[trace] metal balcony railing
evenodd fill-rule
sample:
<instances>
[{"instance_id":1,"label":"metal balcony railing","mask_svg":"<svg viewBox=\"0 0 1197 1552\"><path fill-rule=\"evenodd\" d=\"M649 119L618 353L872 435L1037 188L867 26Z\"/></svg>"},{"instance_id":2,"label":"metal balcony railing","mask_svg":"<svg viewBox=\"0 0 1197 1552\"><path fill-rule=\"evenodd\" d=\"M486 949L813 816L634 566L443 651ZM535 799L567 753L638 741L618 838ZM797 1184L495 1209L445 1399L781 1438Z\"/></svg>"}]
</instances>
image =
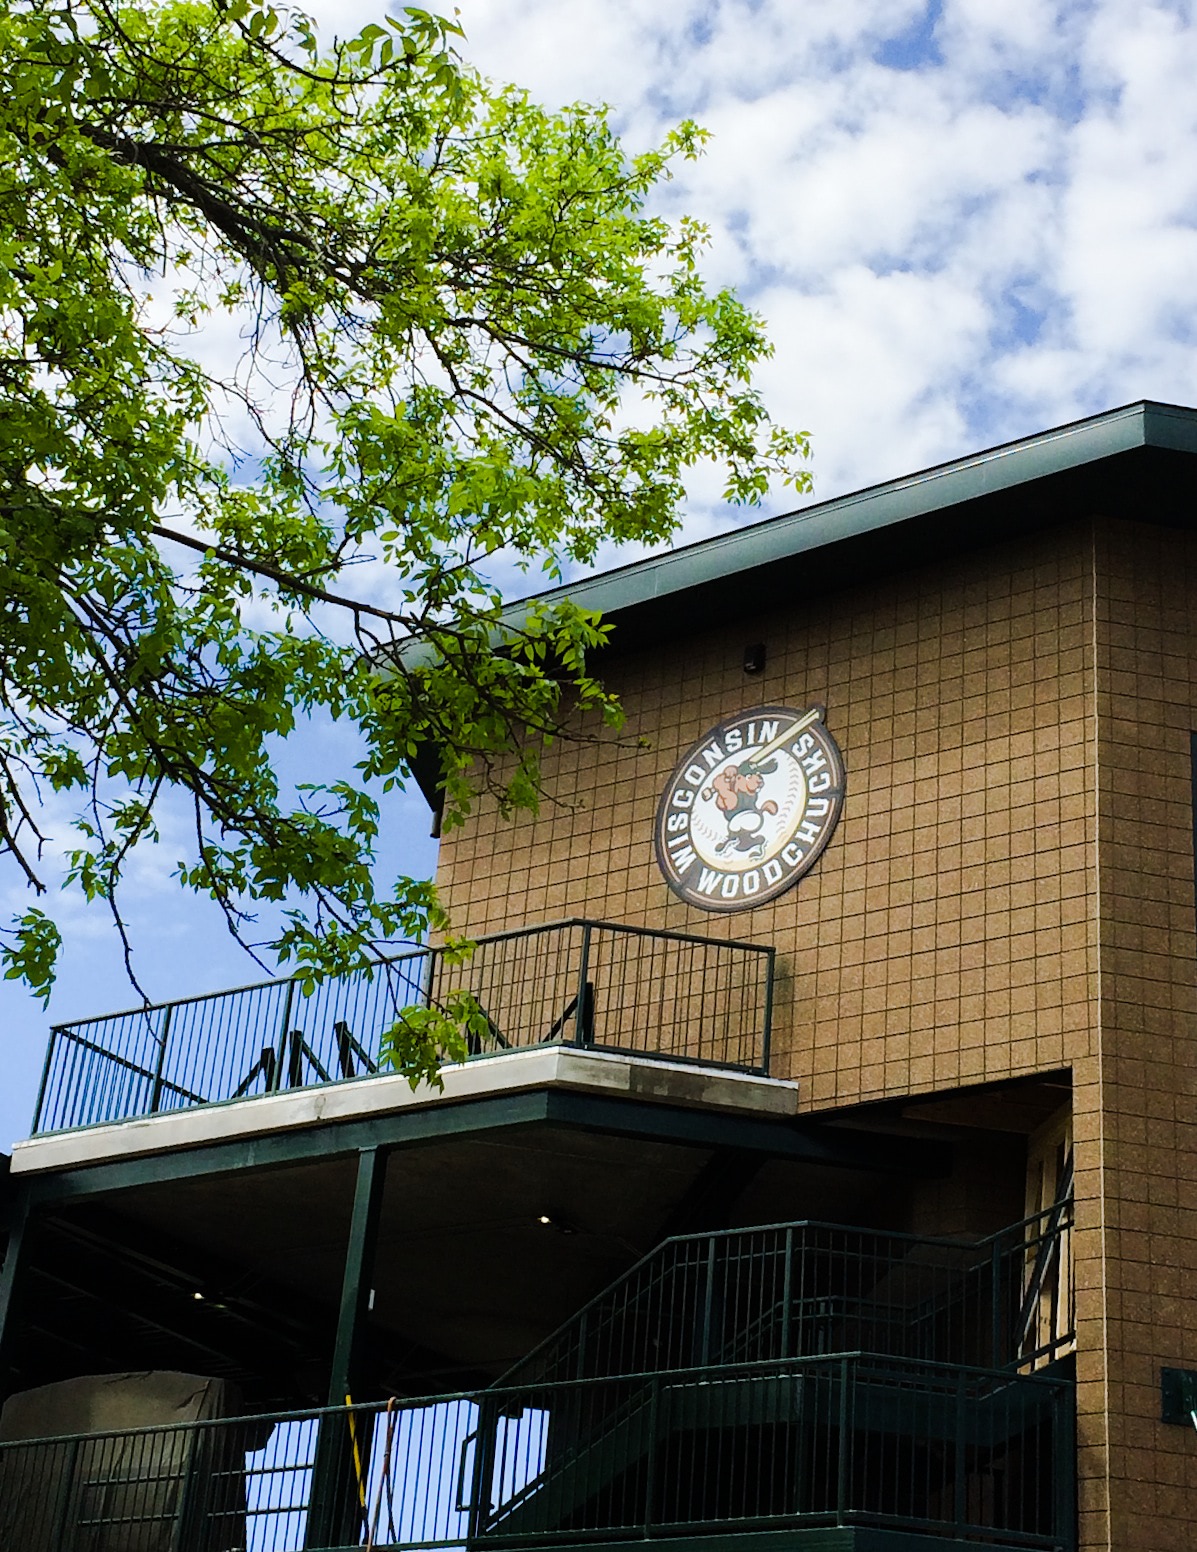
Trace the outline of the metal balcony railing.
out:
<instances>
[{"instance_id":1,"label":"metal balcony railing","mask_svg":"<svg viewBox=\"0 0 1197 1552\"><path fill-rule=\"evenodd\" d=\"M1067 1552L1073 1547L1073 1385L1063 1380L848 1353L808 1359L731 1365L490 1390L441 1398L0 1445L0 1545L28 1552L94 1552L98 1548L201 1552L317 1552L350 1548L535 1548L749 1530L869 1526L991 1547Z\"/></svg>"},{"instance_id":2,"label":"metal balcony railing","mask_svg":"<svg viewBox=\"0 0 1197 1552\"><path fill-rule=\"evenodd\" d=\"M767 947L581 920L483 937L464 964L432 946L381 961L369 971L327 981L305 996L297 978L276 980L208 996L189 998L52 1028L33 1127L35 1135L377 1074L381 1037L407 1007L440 1005L453 990L472 992L487 1016L487 1034L473 1042L471 1054L482 1055L558 1042L764 1073L768 1068L774 951Z\"/></svg>"},{"instance_id":3,"label":"metal balcony railing","mask_svg":"<svg viewBox=\"0 0 1197 1552\"><path fill-rule=\"evenodd\" d=\"M1070 1257L1072 1198L1066 1197L1049 1210L974 1243L832 1224L801 1222L671 1238L656 1247L501 1377L503 1385L608 1378L631 1372L680 1369L697 1365L783 1361L854 1349L915 1361L1035 1370L1073 1351L1075 1326Z\"/></svg>"}]
</instances>

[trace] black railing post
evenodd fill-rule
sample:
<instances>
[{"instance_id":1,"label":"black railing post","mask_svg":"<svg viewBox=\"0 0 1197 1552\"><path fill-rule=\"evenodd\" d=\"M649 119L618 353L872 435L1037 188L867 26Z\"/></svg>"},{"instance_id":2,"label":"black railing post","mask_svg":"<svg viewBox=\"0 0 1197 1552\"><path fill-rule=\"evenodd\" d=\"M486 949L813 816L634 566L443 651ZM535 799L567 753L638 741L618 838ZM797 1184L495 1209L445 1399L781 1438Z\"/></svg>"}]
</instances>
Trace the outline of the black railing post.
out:
<instances>
[{"instance_id":1,"label":"black railing post","mask_svg":"<svg viewBox=\"0 0 1197 1552\"><path fill-rule=\"evenodd\" d=\"M435 946L428 945L426 951L425 965L422 974L424 1005L432 1008L434 1000L434 987L438 961L438 952Z\"/></svg>"},{"instance_id":2,"label":"black railing post","mask_svg":"<svg viewBox=\"0 0 1197 1552\"><path fill-rule=\"evenodd\" d=\"M79 1503L80 1495L77 1490L78 1460L82 1441L78 1438L72 1438L66 1443L64 1467L57 1484L59 1501L54 1517L55 1526L52 1547L69 1548L74 1538L72 1532L76 1528L69 1523L72 1507Z\"/></svg>"},{"instance_id":3,"label":"black railing post","mask_svg":"<svg viewBox=\"0 0 1197 1552\"><path fill-rule=\"evenodd\" d=\"M967 1452L966 1435L964 1383L964 1376L957 1374L955 1379L954 1396L955 1417L954 1422L954 1444L955 1456L953 1474L954 1518L957 1540L963 1543L966 1520L966 1458ZM987 1424L992 1429L992 1413ZM988 1399L992 1402L994 1398L991 1394Z\"/></svg>"},{"instance_id":4,"label":"black railing post","mask_svg":"<svg viewBox=\"0 0 1197 1552\"><path fill-rule=\"evenodd\" d=\"M160 1107L163 1076L167 1053L174 1004L168 1004L165 1009L162 1026L158 1036L158 1049L153 1076L151 1093L150 1114L156 1114Z\"/></svg>"},{"instance_id":5,"label":"black railing post","mask_svg":"<svg viewBox=\"0 0 1197 1552\"><path fill-rule=\"evenodd\" d=\"M588 978L591 937L591 924L585 920L582 924L582 937L575 1016L575 1029L574 1044L579 1047L593 1044L593 989Z\"/></svg>"},{"instance_id":6,"label":"black railing post","mask_svg":"<svg viewBox=\"0 0 1197 1552\"><path fill-rule=\"evenodd\" d=\"M784 1251L781 1333L779 1357L784 1360L790 1357L791 1326L792 1284L794 1249L794 1232L791 1226L785 1232Z\"/></svg>"},{"instance_id":7,"label":"black railing post","mask_svg":"<svg viewBox=\"0 0 1197 1552\"><path fill-rule=\"evenodd\" d=\"M176 1500L170 1552L188 1552L209 1546L214 1535L222 1527L209 1523L220 1508L212 1502L216 1483L215 1464L221 1457L224 1434L215 1430L196 1430L192 1436L191 1448L183 1450L183 1462ZM228 1471L229 1461L222 1462L223 1470Z\"/></svg>"},{"instance_id":8,"label":"black railing post","mask_svg":"<svg viewBox=\"0 0 1197 1552\"><path fill-rule=\"evenodd\" d=\"M716 1260L716 1237L712 1235L709 1242L706 1271L706 1286L699 1345L699 1366L706 1366L710 1361L712 1342L712 1332L714 1308L714 1292Z\"/></svg>"},{"instance_id":9,"label":"black railing post","mask_svg":"<svg viewBox=\"0 0 1197 1552\"><path fill-rule=\"evenodd\" d=\"M845 1356L840 1359L840 1391L838 1413L838 1426L839 1446L837 1470L836 1522L840 1527L846 1523L849 1469L849 1358Z\"/></svg>"},{"instance_id":10,"label":"black railing post","mask_svg":"<svg viewBox=\"0 0 1197 1552\"><path fill-rule=\"evenodd\" d=\"M470 1496L468 1504L467 1545L475 1543L484 1533L494 1508L491 1496L493 1484L497 1426L498 1420L494 1402L484 1397L479 1399Z\"/></svg>"},{"instance_id":11,"label":"black railing post","mask_svg":"<svg viewBox=\"0 0 1197 1552\"><path fill-rule=\"evenodd\" d=\"M1076 1444L1076 1387L1072 1384L1056 1383L1054 1390L1051 1433L1053 1470L1052 1475L1055 1491L1053 1536L1057 1544L1069 1552L1077 1546L1077 1503L1078 1481Z\"/></svg>"},{"instance_id":12,"label":"black railing post","mask_svg":"<svg viewBox=\"0 0 1197 1552\"><path fill-rule=\"evenodd\" d=\"M660 1378L655 1372L650 1379L650 1392L647 1458L645 1472L645 1497L644 1534L647 1539L652 1533L654 1500L656 1484L656 1459L658 1451L658 1433L660 1426Z\"/></svg>"},{"instance_id":13,"label":"black railing post","mask_svg":"<svg viewBox=\"0 0 1197 1552\"><path fill-rule=\"evenodd\" d=\"M295 987L295 979L290 979L286 984L283 1013L280 1028L273 1072L267 1074L267 1092L281 1087L282 1077L285 1070L290 1021Z\"/></svg>"},{"instance_id":14,"label":"black railing post","mask_svg":"<svg viewBox=\"0 0 1197 1552\"><path fill-rule=\"evenodd\" d=\"M766 966L766 977L762 1036L761 1073L767 1076L770 1066L771 1038L776 950L770 946L766 952L765 960Z\"/></svg>"},{"instance_id":15,"label":"black railing post","mask_svg":"<svg viewBox=\"0 0 1197 1552\"><path fill-rule=\"evenodd\" d=\"M287 1071L286 1083L288 1088L297 1088L302 1086L304 1045L303 1031L295 1027L288 1032Z\"/></svg>"},{"instance_id":16,"label":"black railing post","mask_svg":"<svg viewBox=\"0 0 1197 1552\"><path fill-rule=\"evenodd\" d=\"M57 1040L61 1031L58 1026L52 1026L36 1102L31 1135L36 1135L40 1129L50 1073Z\"/></svg>"},{"instance_id":17,"label":"black railing post","mask_svg":"<svg viewBox=\"0 0 1197 1552\"><path fill-rule=\"evenodd\" d=\"M583 1379L587 1376L585 1369L587 1342L589 1330L589 1306L582 1310L578 1326L577 1349L578 1360L576 1378Z\"/></svg>"},{"instance_id":18,"label":"black railing post","mask_svg":"<svg viewBox=\"0 0 1197 1552\"><path fill-rule=\"evenodd\" d=\"M1004 1366L1002 1354L1002 1263L1000 1235L995 1235L992 1242L991 1263L991 1342L992 1346L990 1361L991 1367L998 1368ZM1010 1356L1016 1361L1019 1354L1016 1353Z\"/></svg>"}]
</instances>

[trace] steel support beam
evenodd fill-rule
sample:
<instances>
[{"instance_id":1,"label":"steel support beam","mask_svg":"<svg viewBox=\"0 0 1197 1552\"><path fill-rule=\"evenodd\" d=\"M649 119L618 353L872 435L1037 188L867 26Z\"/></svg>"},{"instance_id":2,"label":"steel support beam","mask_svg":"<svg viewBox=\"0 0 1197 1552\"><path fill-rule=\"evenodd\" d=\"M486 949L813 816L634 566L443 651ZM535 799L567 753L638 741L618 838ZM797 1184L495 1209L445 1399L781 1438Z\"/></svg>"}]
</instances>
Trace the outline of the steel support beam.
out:
<instances>
[{"instance_id":1,"label":"steel support beam","mask_svg":"<svg viewBox=\"0 0 1197 1552\"><path fill-rule=\"evenodd\" d=\"M657 1228L653 1243L675 1236L720 1230L730 1226L732 1209L767 1161L763 1155L736 1149L720 1149L712 1154L682 1198Z\"/></svg>"},{"instance_id":2,"label":"steel support beam","mask_svg":"<svg viewBox=\"0 0 1197 1552\"><path fill-rule=\"evenodd\" d=\"M359 1154L336 1337L327 1405L342 1406L354 1389L368 1314L381 1208L386 1175L387 1157L377 1148L369 1148Z\"/></svg>"},{"instance_id":3,"label":"steel support beam","mask_svg":"<svg viewBox=\"0 0 1197 1552\"><path fill-rule=\"evenodd\" d=\"M815 1120L778 1120L590 1094L541 1090L427 1107L421 1110L385 1113L369 1118L111 1162L92 1164L30 1177L26 1188L37 1203L77 1199L175 1179L194 1179L360 1153L373 1148L396 1149L435 1140L541 1124L601 1132L710 1149L731 1148L787 1161L926 1178L942 1177L950 1166L951 1148L939 1142L821 1125Z\"/></svg>"}]
</instances>

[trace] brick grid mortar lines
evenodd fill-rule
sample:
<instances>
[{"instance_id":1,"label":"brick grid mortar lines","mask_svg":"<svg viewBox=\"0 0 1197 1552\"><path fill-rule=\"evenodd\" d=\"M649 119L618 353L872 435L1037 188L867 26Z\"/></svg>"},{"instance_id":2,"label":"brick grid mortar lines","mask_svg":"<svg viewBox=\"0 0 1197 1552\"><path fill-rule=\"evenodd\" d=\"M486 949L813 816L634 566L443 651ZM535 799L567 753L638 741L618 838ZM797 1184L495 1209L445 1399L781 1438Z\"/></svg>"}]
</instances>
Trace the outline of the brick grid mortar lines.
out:
<instances>
[{"instance_id":1,"label":"brick grid mortar lines","mask_svg":"<svg viewBox=\"0 0 1197 1552\"><path fill-rule=\"evenodd\" d=\"M1091 961L1087 535L1073 529L830 598L800 598L789 612L730 626L718 621L650 654L612 660L605 671L629 713L622 739L554 746L544 764L550 796L538 820L501 821L490 805L442 844L441 888L459 927L474 934L576 914L776 944L779 972L774 1071L801 1080L803 1105L818 1108L1061 1067L1089 1047ZM753 912L724 916L698 911L672 896L657 872L650 838L657 795L680 753L717 720L757 703L807 704L823 700L847 766L847 800L839 829L818 865L795 889ZM740 664L747 633L769 646L766 672L747 679Z\"/></svg>"},{"instance_id":2,"label":"brick grid mortar lines","mask_svg":"<svg viewBox=\"0 0 1197 1552\"><path fill-rule=\"evenodd\" d=\"M1105 1119L1104 1066L1100 1052L1078 1071L1074 1066L1074 1147L1076 1159L1077 1203L1076 1264L1084 1266L1087 1239L1097 1241L1095 1258L1101 1273L1097 1286L1078 1293L1078 1307L1086 1297L1099 1303L1100 1354L1082 1350L1078 1357L1078 1442L1085 1450L1078 1456L1079 1538L1081 1550L1111 1548L1109 1304L1107 1198L1105 1175ZM1102 984L1102 844L1100 798L1101 745L1100 684L1102 661L1100 642L1102 615L1098 555L1098 525L1095 520L1090 531L1090 678L1092 738L1092 905L1094 933L1094 976L1099 1042L1101 1038ZM1082 1194L1084 1177L1081 1168L1086 1145L1092 1146L1097 1186L1091 1205ZM1091 1394L1100 1406L1095 1415L1099 1436L1090 1446L1084 1438ZM1096 1212L1097 1223L1087 1236L1080 1221L1087 1207ZM1091 1117L1097 1134L1092 1145L1086 1135L1086 1122ZM1096 1105L1090 1108L1077 1098L1096 1095ZM1090 1082L1076 1081L1091 1075Z\"/></svg>"},{"instance_id":3,"label":"brick grid mortar lines","mask_svg":"<svg viewBox=\"0 0 1197 1552\"><path fill-rule=\"evenodd\" d=\"M1110 1545L1124 1552L1178 1552L1191 1546L1197 1487L1197 1440L1191 1430L1159 1424L1159 1366L1197 1367L1197 1086L1193 1058L1197 1005L1194 971L1193 833L1189 737L1197 716L1197 625L1190 606L1197 578L1197 542L1192 537L1122 520L1108 520L1099 531L1100 570L1105 582L1100 642L1098 791L1101 841L1101 1064L1106 1260L1108 1359Z\"/></svg>"},{"instance_id":4,"label":"brick grid mortar lines","mask_svg":"<svg viewBox=\"0 0 1197 1552\"><path fill-rule=\"evenodd\" d=\"M802 597L786 612L733 625L698 621L689 636L639 656L613 657L603 671L629 713L622 738L555 745L544 762L550 800L537 820L502 821L489 803L442 843L441 887L458 928L474 935L576 914L774 944L778 950L774 1072L800 1080L802 1106L813 1111L1072 1066L1077 1104L1080 1465L1083 1549L1109 1548L1110 1380L1106 1365L1107 1294L1102 1065L1096 984L1101 923L1097 908L1098 596L1094 531L1086 525L1052 532L826 598ZM650 833L658 794L681 753L713 724L754 704L806 705L823 701L847 768L847 798L839 829L817 867L795 889L753 912L725 917L690 908L670 893L656 870ZM740 663L748 639L767 643L767 671L748 680Z\"/></svg>"},{"instance_id":5,"label":"brick grid mortar lines","mask_svg":"<svg viewBox=\"0 0 1197 1552\"><path fill-rule=\"evenodd\" d=\"M506 823L487 805L442 844L441 886L459 927L475 934L576 913L778 944L781 969L776 1070L799 1078L809 1110L1072 1065L1076 1106L1082 1549L1164 1552L1188 1548L1197 1486L1197 1436L1157 1423L1159 1364L1197 1368L1197 1025L1189 736L1197 718L1196 539L1111 519L823 600L801 597L787 613L730 627L716 620L648 656L611 660L610 678L630 713L624 740L554 747L545 765L552 798L539 819ZM681 750L722 717L754 703L824 701L849 769L843 824L816 870L791 893L752 913L724 918L692 910L670 895L654 869L650 835L657 794ZM766 674L746 680L739 657L749 638L769 645Z\"/></svg>"}]
</instances>

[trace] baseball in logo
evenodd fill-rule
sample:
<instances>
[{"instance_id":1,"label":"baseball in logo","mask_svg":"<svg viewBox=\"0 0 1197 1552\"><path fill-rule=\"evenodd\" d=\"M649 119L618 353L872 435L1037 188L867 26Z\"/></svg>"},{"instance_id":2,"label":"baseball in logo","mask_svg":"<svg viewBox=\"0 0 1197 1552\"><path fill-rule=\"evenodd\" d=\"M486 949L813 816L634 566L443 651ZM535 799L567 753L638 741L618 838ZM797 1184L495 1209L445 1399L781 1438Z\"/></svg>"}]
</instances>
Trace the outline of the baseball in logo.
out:
<instances>
[{"instance_id":1,"label":"baseball in logo","mask_svg":"<svg viewBox=\"0 0 1197 1552\"><path fill-rule=\"evenodd\" d=\"M816 706L804 711L766 705L722 721L690 749L677 766L658 803L654 835L658 863L670 888L685 901L706 910L731 912L750 909L785 892L812 867L831 837L843 806L844 770L839 747L823 725L824 707Z\"/></svg>"}]
</instances>

